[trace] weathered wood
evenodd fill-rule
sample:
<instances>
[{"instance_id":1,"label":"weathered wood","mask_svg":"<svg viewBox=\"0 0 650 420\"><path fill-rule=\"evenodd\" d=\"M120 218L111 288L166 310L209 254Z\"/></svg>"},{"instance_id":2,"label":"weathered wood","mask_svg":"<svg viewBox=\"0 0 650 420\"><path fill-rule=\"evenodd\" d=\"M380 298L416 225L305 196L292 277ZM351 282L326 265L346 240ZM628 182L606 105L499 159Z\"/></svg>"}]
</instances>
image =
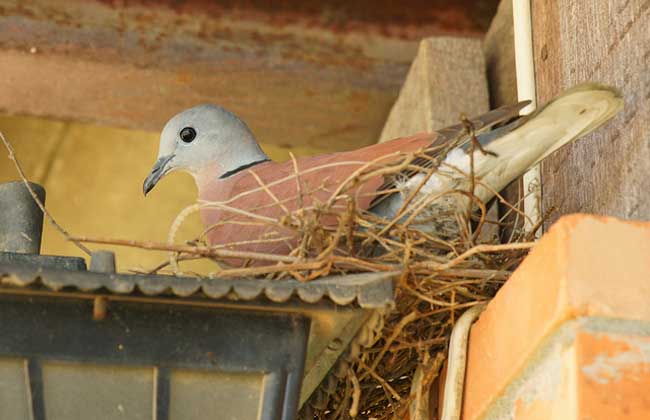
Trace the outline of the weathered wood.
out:
<instances>
[{"instance_id":1,"label":"weathered wood","mask_svg":"<svg viewBox=\"0 0 650 420\"><path fill-rule=\"evenodd\" d=\"M625 100L625 109L603 129L559 151L544 161L542 165L543 195L544 210L554 206L559 208L551 222L563 213L584 212L611 215L628 219L650 219L650 109L650 0L605 0L596 2L577 0L538 0L533 3L533 26L535 65L538 102L543 103L563 90L583 81L601 82L615 86L622 92Z\"/></svg>"},{"instance_id":2,"label":"weathered wood","mask_svg":"<svg viewBox=\"0 0 650 420\"><path fill-rule=\"evenodd\" d=\"M484 17L471 18L470 13L478 3L491 12L496 0L435 1L433 6L425 9L426 0L410 0L405 4L383 1L324 2L306 1L297 3L238 0L219 2L206 0L102 1L1 0L0 5L0 59L2 70L0 81L0 112L158 131L168 118L183 108L206 102L218 102L242 116L262 141L279 146L298 146L324 152L358 147L375 142L423 35L434 33L482 33Z\"/></svg>"},{"instance_id":3,"label":"weathered wood","mask_svg":"<svg viewBox=\"0 0 650 420\"><path fill-rule=\"evenodd\" d=\"M513 16L512 0L501 0L496 13L485 36L483 47L486 65L486 72L489 86L490 98L490 104L492 108L517 102L517 86L514 47Z\"/></svg>"},{"instance_id":4,"label":"weathered wood","mask_svg":"<svg viewBox=\"0 0 650 420\"><path fill-rule=\"evenodd\" d=\"M434 37L421 40L417 55L412 64L398 98L391 110L380 137L380 142L424 131L431 131L459 122L461 114L472 116L488 111L489 105L485 66L480 39L474 38L442 37Z\"/></svg>"}]
</instances>

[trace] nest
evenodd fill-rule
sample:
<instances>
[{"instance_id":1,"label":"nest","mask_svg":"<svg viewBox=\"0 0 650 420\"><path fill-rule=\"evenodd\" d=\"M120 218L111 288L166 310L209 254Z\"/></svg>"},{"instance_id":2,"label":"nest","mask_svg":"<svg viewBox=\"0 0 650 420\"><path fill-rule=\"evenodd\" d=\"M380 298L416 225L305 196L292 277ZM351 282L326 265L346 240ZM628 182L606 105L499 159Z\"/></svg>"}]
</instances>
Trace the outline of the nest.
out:
<instances>
[{"instance_id":1,"label":"nest","mask_svg":"<svg viewBox=\"0 0 650 420\"><path fill-rule=\"evenodd\" d=\"M259 215L254 208L240 209L227 202L200 202L186 208L173 223L167 244L134 241L68 238L74 242L104 243L170 251L170 258L148 272L170 271L179 274L184 260L209 259L216 263L216 270L210 274L219 277L263 277L279 280L291 278L307 282L327 275L387 271L400 273L396 285L395 310L386 317L382 335L371 348L363 350L349 365L347 374L326 403L312 412L315 418L340 419L359 417L380 419L405 418L415 395L412 390L415 374L419 370L419 383L425 389L436 380L446 352L450 334L456 320L465 309L489 300L515 269L531 246L539 224L526 232L519 227L526 216L518 209L518 203L508 203L496 190L490 193L506 210L501 219L488 218L487 206L475 192L479 188L489 191L490 187L474 177L472 160L469 173L445 164L437 156L446 156L443 150L426 149L419 152L382 158L362 165L324 202L315 202L274 218ZM184 243L175 242L178 229L188 215L208 206L240 216L244 215L252 224L265 224L275 227L291 245L290 253L270 254L241 250L242 243L209 246L205 239L207 231ZM407 195L396 188L382 190L380 194L404 194L402 206L391 220L378 217L358 206L360 187L378 177L392 180L397 187L407 178L419 180ZM422 191L431 176L444 173L459 180L457 189L438 195L428 194ZM301 174L294 158L294 172L286 181L296 182L299 203L312 192L301 183ZM429 214L440 203L455 210L444 214ZM452 147L475 136L469 129L465 137L446 147ZM234 258L246 262L234 268L225 263ZM259 190L273 196L270 186L260 182ZM499 228L508 235L486 234ZM277 237L257 239L257 242L278 241ZM286 210L286 204L276 199L274 204ZM475 143L471 142L471 158ZM438 226L427 231L426 226Z\"/></svg>"}]
</instances>

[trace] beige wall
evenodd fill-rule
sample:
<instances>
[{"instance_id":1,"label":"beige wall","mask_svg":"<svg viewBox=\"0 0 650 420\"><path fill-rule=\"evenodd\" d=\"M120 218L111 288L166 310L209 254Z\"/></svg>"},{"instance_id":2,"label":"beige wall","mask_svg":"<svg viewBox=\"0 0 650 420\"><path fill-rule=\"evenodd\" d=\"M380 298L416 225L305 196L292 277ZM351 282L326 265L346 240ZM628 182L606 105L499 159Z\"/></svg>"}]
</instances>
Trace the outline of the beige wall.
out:
<instances>
[{"instance_id":1,"label":"beige wall","mask_svg":"<svg viewBox=\"0 0 650 420\"><path fill-rule=\"evenodd\" d=\"M166 178L145 198L142 193L142 183L155 159L158 145L158 133L104 127L88 124L68 123L25 117L0 116L0 129L13 144L18 158L30 179L43 185L47 191L47 207L57 221L74 235L164 242L173 219L184 208L195 200L196 189L190 175L176 173ZM155 266L166 258L165 253L92 245L93 249L112 249L116 251L119 271L134 268L146 269ZM59 233L46 223L43 237L42 254L84 256L74 245L67 243ZM19 179L15 170L3 149L0 153L0 183ZM196 217L188 221L183 238L189 238L199 234L201 227ZM266 146L265 149L274 160L288 159L288 149ZM291 149L298 156L331 151L302 148ZM194 265L185 269L206 272L206 264Z\"/></svg>"}]
</instances>

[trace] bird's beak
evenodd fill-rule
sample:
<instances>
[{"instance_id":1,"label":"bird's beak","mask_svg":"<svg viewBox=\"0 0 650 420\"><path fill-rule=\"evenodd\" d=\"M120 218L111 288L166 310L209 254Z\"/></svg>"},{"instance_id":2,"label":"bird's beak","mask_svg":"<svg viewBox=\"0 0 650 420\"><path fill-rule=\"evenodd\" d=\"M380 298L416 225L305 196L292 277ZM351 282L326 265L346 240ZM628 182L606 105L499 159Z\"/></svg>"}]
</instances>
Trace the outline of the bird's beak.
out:
<instances>
[{"instance_id":1,"label":"bird's beak","mask_svg":"<svg viewBox=\"0 0 650 420\"><path fill-rule=\"evenodd\" d=\"M160 157L155 163L151 171L144 181L143 186L143 192L145 197L149 191L154 188L158 181L171 169L168 165L171 160L173 159L174 155L164 156Z\"/></svg>"}]
</instances>

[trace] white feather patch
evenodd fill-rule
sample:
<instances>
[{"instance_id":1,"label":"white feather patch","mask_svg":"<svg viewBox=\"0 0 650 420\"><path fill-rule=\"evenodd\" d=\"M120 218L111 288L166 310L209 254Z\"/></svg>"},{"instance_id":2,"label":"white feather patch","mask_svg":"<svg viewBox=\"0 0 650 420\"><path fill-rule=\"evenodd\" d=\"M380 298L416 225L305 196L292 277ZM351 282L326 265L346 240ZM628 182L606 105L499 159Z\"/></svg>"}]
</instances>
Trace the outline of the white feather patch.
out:
<instances>
[{"instance_id":1,"label":"white feather patch","mask_svg":"<svg viewBox=\"0 0 650 420\"><path fill-rule=\"evenodd\" d=\"M468 173L470 169L470 162L469 155L460 148L456 148L449 152L437 172L430 177L425 184L421 187L420 192L426 194L439 193L449 188L450 181L454 178L460 178L464 177L461 173ZM425 177L425 174L420 173L402 182L398 182L398 187L404 195L409 193L420 185Z\"/></svg>"},{"instance_id":2,"label":"white feather patch","mask_svg":"<svg viewBox=\"0 0 650 420\"><path fill-rule=\"evenodd\" d=\"M469 173L470 169L470 159L468 154L460 148L455 148L448 153L442 165L446 165L451 167L456 168L465 173Z\"/></svg>"}]
</instances>

